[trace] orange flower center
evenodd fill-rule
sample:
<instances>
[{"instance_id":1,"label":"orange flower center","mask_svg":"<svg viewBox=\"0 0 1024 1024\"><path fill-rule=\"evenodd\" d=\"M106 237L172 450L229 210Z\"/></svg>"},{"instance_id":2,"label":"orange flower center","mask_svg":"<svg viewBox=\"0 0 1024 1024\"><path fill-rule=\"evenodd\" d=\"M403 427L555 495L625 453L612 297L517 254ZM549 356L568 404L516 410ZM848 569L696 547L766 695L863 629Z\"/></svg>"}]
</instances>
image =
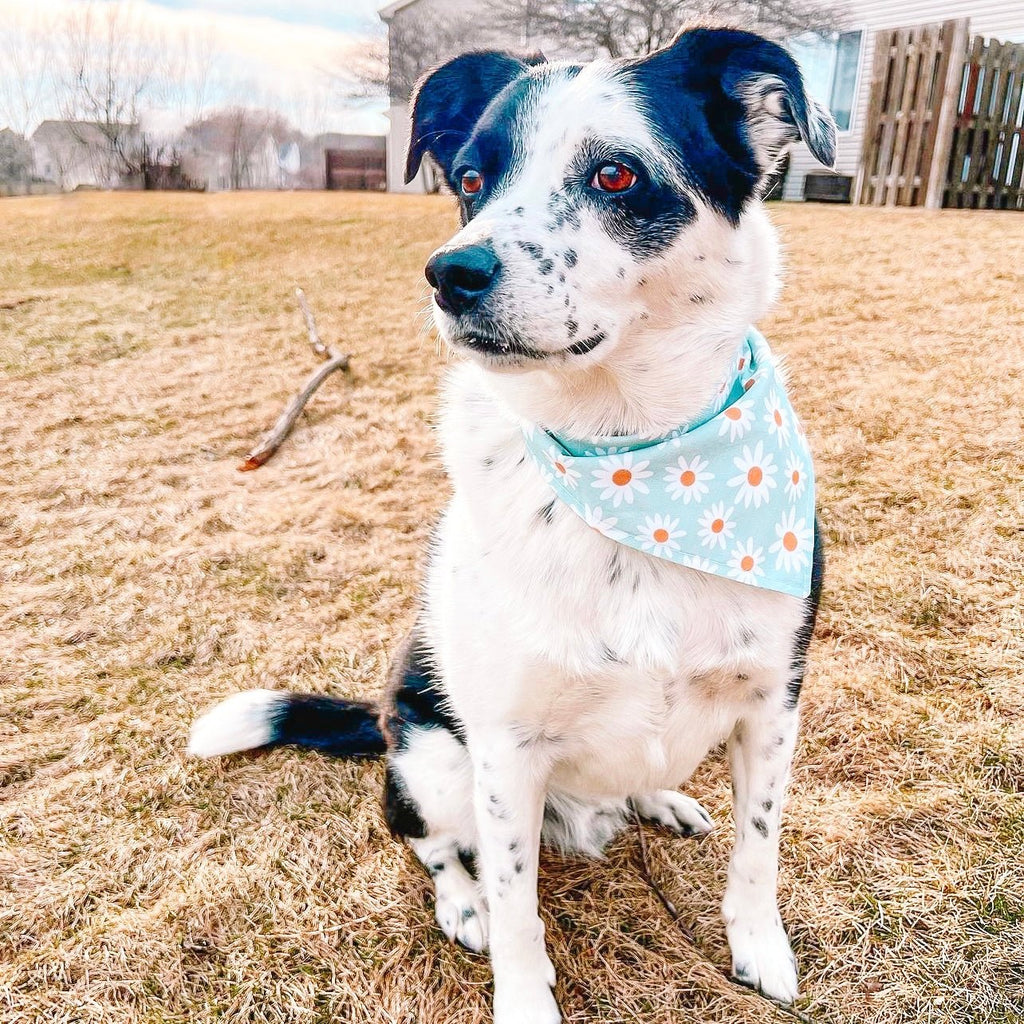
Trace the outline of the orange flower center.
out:
<instances>
[{"instance_id":1,"label":"orange flower center","mask_svg":"<svg viewBox=\"0 0 1024 1024\"><path fill-rule=\"evenodd\" d=\"M800 474L798 470L794 470L791 477L793 485L798 485L800 478Z\"/></svg>"},{"instance_id":2,"label":"orange flower center","mask_svg":"<svg viewBox=\"0 0 1024 1024\"><path fill-rule=\"evenodd\" d=\"M796 550L798 543L796 535L792 532L786 532L783 537L783 545L786 550L791 552Z\"/></svg>"},{"instance_id":3,"label":"orange flower center","mask_svg":"<svg viewBox=\"0 0 1024 1024\"><path fill-rule=\"evenodd\" d=\"M653 538L658 544L663 544L669 540L669 532L661 527L653 532Z\"/></svg>"},{"instance_id":4,"label":"orange flower center","mask_svg":"<svg viewBox=\"0 0 1024 1024\"><path fill-rule=\"evenodd\" d=\"M753 466L748 470L747 479L750 486L755 487L760 485L763 479L763 470L758 466Z\"/></svg>"},{"instance_id":5,"label":"orange flower center","mask_svg":"<svg viewBox=\"0 0 1024 1024\"><path fill-rule=\"evenodd\" d=\"M750 555L746 555L741 559L740 566L743 572L750 572L754 567L754 558Z\"/></svg>"},{"instance_id":6,"label":"orange flower center","mask_svg":"<svg viewBox=\"0 0 1024 1024\"><path fill-rule=\"evenodd\" d=\"M723 519L717 518L711 524L710 529L712 533L717 534L721 532L724 528L725 524Z\"/></svg>"},{"instance_id":7,"label":"orange flower center","mask_svg":"<svg viewBox=\"0 0 1024 1024\"><path fill-rule=\"evenodd\" d=\"M752 387L755 382L754 378L749 378L751 379L746 380L743 385L744 391L748 390Z\"/></svg>"},{"instance_id":8,"label":"orange flower center","mask_svg":"<svg viewBox=\"0 0 1024 1024\"><path fill-rule=\"evenodd\" d=\"M630 470L622 468L615 471L614 472L611 477L612 482L617 486L626 486L631 481L632 475Z\"/></svg>"},{"instance_id":9,"label":"orange flower center","mask_svg":"<svg viewBox=\"0 0 1024 1024\"><path fill-rule=\"evenodd\" d=\"M565 474L566 470L565 466L560 462L555 462L554 467L559 474Z\"/></svg>"},{"instance_id":10,"label":"orange flower center","mask_svg":"<svg viewBox=\"0 0 1024 1024\"><path fill-rule=\"evenodd\" d=\"M782 427L782 416L780 411L777 409L775 409L773 415L775 423L778 427Z\"/></svg>"},{"instance_id":11,"label":"orange flower center","mask_svg":"<svg viewBox=\"0 0 1024 1024\"><path fill-rule=\"evenodd\" d=\"M733 406L725 410L725 416L729 419L735 421L740 421L743 412L736 406Z\"/></svg>"},{"instance_id":12,"label":"orange flower center","mask_svg":"<svg viewBox=\"0 0 1024 1024\"><path fill-rule=\"evenodd\" d=\"M683 486L690 487L696 482L696 476L694 472L690 470L685 470L680 476L680 482Z\"/></svg>"}]
</instances>

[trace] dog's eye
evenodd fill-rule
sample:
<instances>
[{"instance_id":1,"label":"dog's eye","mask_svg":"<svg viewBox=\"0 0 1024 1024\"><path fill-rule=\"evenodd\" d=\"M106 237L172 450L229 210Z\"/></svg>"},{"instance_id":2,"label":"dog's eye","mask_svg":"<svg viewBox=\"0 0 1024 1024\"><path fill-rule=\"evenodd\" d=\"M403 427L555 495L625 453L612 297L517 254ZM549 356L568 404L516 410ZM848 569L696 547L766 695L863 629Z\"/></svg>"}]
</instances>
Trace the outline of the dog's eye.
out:
<instances>
[{"instance_id":1,"label":"dog's eye","mask_svg":"<svg viewBox=\"0 0 1024 1024\"><path fill-rule=\"evenodd\" d=\"M460 181L460 186L464 195L475 195L479 193L483 186L483 177L477 170L469 169L462 173Z\"/></svg>"},{"instance_id":2,"label":"dog's eye","mask_svg":"<svg viewBox=\"0 0 1024 1024\"><path fill-rule=\"evenodd\" d=\"M638 175L628 165L618 162L611 162L602 165L596 170L590 183L591 187L600 191L612 193L622 193L632 188L638 180Z\"/></svg>"}]
</instances>

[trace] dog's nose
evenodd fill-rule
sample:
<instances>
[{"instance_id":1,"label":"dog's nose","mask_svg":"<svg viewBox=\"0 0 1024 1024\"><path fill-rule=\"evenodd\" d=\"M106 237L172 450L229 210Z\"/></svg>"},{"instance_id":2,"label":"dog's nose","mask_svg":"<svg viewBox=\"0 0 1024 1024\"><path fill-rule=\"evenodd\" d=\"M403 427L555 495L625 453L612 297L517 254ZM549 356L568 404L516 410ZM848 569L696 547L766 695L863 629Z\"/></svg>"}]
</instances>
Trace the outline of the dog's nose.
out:
<instances>
[{"instance_id":1,"label":"dog's nose","mask_svg":"<svg viewBox=\"0 0 1024 1024\"><path fill-rule=\"evenodd\" d=\"M442 250L432 255L425 268L425 276L429 283L436 291L436 300L443 310L454 315L460 315L471 311L491 289L502 266L494 250L488 244L477 244L453 250Z\"/></svg>"}]
</instances>

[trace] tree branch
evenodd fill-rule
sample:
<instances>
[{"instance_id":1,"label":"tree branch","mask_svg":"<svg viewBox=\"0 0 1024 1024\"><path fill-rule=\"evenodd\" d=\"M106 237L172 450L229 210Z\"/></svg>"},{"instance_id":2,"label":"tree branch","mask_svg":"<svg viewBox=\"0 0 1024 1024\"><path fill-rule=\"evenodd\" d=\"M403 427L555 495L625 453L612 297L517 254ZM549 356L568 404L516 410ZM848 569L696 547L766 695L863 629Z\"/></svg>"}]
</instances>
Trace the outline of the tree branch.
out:
<instances>
[{"instance_id":1,"label":"tree branch","mask_svg":"<svg viewBox=\"0 0 1024 1024\"><path fill-rule=\"evenodd\" d=\"M236 468L244 472L257 469L270 459L289 435L307 403L326 378L337 370L348 371L350 359L348 354L339 353L321 340L314 317L301 288L296 288L296 295L305 320L310 345L316 355L326 360L309 378L301 390L289 403L272 428L248 454L245 461Z\"/></svg>"}]
</instances>

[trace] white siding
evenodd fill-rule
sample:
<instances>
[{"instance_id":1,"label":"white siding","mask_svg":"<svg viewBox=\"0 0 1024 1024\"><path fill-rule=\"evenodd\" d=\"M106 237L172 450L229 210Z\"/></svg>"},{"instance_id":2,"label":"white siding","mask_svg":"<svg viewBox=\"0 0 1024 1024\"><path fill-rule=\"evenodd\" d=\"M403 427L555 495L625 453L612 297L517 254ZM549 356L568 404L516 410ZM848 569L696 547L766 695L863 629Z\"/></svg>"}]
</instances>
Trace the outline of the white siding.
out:
<instances>
[{"instance_id":1,"label":"white siding","mask_svg":"<svg viewBox=\"0 0 1024 1024\"><path fill-rule=\"evenodd\" d=\"M963 17L970 17L970 33L1007 41L1024 41L1024 0L903 0L895 4L881 0L849 0L843 28L864 31L856 98L850 130L839 134L837 171L855 177L859 166L863 129L869 100L874 32L881 29L905 27ZM794 147L784 199L802 200L804 175L817 169L818 165L804 145Z\"/></svg>"}]
</instances>

